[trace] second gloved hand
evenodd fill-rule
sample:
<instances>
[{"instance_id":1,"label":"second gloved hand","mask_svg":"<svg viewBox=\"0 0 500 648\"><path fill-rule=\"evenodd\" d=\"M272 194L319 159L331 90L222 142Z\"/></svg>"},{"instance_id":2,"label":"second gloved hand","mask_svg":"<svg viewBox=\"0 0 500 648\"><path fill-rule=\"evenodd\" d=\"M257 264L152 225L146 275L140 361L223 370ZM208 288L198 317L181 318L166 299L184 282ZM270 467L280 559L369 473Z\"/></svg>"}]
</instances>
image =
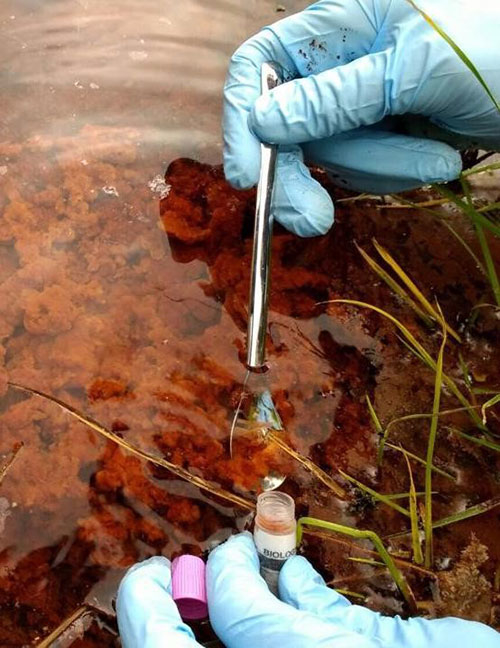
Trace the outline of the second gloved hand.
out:
<instances>
[{"instance_id":1,"label":"second gloved hand","mask_svg":"<svg viewBox=\"0 0 500 648\"><path fill-rule=\"evenodd\" d=\"M430 621L422 619L403 620L398 617L384 617L361 606L351 605L349 601L326 585L323 579L304 557L291 557L280 571L279 586L281 601L271 594L259 573L259 560L251 534L245 533L233 537L212 552L207 565L207 590L211 623L217 634L227 648L313 648L454 648L463 647L500 648L500 634L483 624L451 618Z\"/></svg>"},{"instance_id":2,"label":"second gloved hand","mask_svg":"<svg viewBox=\"0 0 500 648\"><path fill-rule=\"evenodd\" d=\"M123 648L201 648L189 626L182 621L171 594L171 562L165 557L157 556L136 564L128 570L119 587L117 599L117 618Z\"/></svg>"},{"instance_id":3,"label":"second gloved hand","mask_svg":"<svg viewBox=\"0 0 500 648\"><path fill-rule=\"evenodd\" d=\"M461 172L461 158L456 149L471 147L500 150L500 112L487 92L447 42L432 28L408 0L321 0L302 12L271 25L242 45L232 57L225 87L224 129L224 166L227 179L236 187L244 188L256 185L260 164L260 140L280 145L275 194L275 216L284 226L303 237L326 233L333 221L333 207L330 197L310 175L303 158L324 167L337 184L354 190L381 193L398 192L431 183L454 180ZM500 97L500 50L497 33L500 22L500 3L496 0L439 0L418 0L417 4L431 16L471 59L495 96ZM290 81L260 98L260 65L271 60L278 63Z\"/></svg>"}]
</instances>

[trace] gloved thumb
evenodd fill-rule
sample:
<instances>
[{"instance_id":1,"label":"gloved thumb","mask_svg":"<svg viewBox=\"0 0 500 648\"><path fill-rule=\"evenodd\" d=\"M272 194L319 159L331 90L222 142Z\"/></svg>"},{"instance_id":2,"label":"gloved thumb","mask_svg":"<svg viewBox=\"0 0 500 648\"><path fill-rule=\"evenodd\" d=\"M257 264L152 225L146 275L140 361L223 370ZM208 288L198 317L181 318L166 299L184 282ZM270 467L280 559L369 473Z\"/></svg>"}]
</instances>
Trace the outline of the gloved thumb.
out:
<instances>
[{"instance_id":1,"label":"gloved thumb","mask_svg":"<svg viewBox=\"0 0 500 648\"><path fill-rule=\"evenodd\" d=\"M303 161L303 154L300 146L288 146L279 148L276 169L276 179L273 197L273 212L278 222L291 232L303 237L310 237L325 234L333 224L334 216L334 206L329 194L313 177Z\"/></svg>"},{"instance_id":2,"label":"gloved thumb","mask_svg":"<svg viewBox=\"0 0 500 648\"><path fill-rule=\"evenodd\" d=\"M281 600L301 610L317 615L324 621L378 641L384 646L395 646L407 648L428 648L432 646L443 648L455 648L459 646L481 646L481 648L500 648L500 634L491 628L483 624L451 617L433 620L414 618L405 620L400 617L386 617L361 606L351 604L341 595L328 587L322 578L305 558L297 556L287 560L280 573L279 590Z\"/></svg>"},{"instance_id":3,"label":"gloved thumb","mask_svg":"<svg viewBox=\"0 0 500 648\"><path fill-rule=\"evenodd\" d=\"M256 100L248 116L248 125L261 141L277 144L296 144L327 137L365 125L370 125L378 122L390 113L390 104L385 91L385 76L392 50L387 50L360 57L348 64L329 69L318 74L294 80L279 86Z\"/></svg>"}]
</instances>

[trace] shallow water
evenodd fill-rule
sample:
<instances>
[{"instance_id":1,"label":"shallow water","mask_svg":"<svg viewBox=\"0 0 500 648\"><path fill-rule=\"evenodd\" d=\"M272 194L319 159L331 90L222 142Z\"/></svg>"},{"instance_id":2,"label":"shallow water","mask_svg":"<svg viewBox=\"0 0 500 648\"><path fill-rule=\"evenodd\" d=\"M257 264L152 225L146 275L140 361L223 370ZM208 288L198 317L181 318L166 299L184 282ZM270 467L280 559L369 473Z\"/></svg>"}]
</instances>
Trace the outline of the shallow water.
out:
<instances>
[{"instance_id":1,"label":"shallow water","mask_svg":"<svg viewBox=\"0 0 500 648\"><path fill-rule=\"evenodd\" d=\"M136 446L164 458L253 502L261 477L276 469L289 475L283 488L296 497L298 511L389 534L408 528L405 518L353 491L343 503L288 456L251 438L236 438L234 459L229 458L228 433L242 383L253 192L237 193L227 188L218 169L175 159L184 156L211 164L220 162L220 92L229 55L241 40L277 16L274 2L194 1L164 5L148 1L16 0L0 7L2 118L0 126L0 304L3 362L8 379L50 394L83 411ZM429 216L406 210L384 210L372 201L339 203L337 224L331 235L303 242L277 229L275 238L269 350L270 370L261 380L270 388L287 430L287 440L337 478L338 467L385 493L408 490L406 467L397 452L388 452L382 470L376 468L376 444L364 400L368 392L383 422L403 414L431 410L433 375L404 349L387 323L365 311L316 304L337 297L360 299L388 308L418 333L434 354L440 338L426 331L363 264L351 241L369 249L374 235L430 295L435 291L447 317L465 338L461 351L477 386L499 390L498 320L491 309L482 309L476 322L468 321L472 306L492 299L478 270L447 230ZM0 646L32 645L85 603L99 609L84 616L60 645L89 646L116 645L111 598L126 566L158 552L171 557L181 550L202 553L250 520L248 513L129 455L49 403L10 388L2 398L0 452L6 460L18 442L24 444L0 486ZM436 461L457 477L456 482L436 476L436 518L498 495L499 472L495 454L465 444L442 429ZM328 578L347 579L347 588L366 594L377 609L399 610L402 604L386 575L345 561L345 546L310 537L306 551ZM474 530L491 554L484 571L490 578L498 562L498 515L495 511L436 533L436 562L455 561ZM399 429L393 438L423 457L428 427L420 423ZM446 365L463 389L456 345L450 345ZM491 601L482 600L462 613L489 621ZM432 598L428 583L409 574L420 601ZM474 247L471 231L456 215L453 222ZM469 418L459 415L451 421L470 432ZM490 181L488 191L498 200L500 185ZM422 488L423 472L414 465L417 488ZM286 3L287 13L305 3ZM448 394L445 406L457 406Z\"/></svg>"}]
</instances>

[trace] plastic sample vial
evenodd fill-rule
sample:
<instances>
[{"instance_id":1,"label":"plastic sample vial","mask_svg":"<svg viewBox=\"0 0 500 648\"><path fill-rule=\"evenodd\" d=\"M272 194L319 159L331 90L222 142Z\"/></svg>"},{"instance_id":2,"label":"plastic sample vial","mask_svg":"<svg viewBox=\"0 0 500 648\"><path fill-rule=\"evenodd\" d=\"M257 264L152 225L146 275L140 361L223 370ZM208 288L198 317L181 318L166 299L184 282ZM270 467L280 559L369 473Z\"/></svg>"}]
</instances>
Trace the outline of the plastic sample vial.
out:
<instances>
[{"instance_id":1,"label":"plastic sample vial","mask_svg":"<svg viewBox=\"0 0 500 648\"><path fill-rule=\"evenodd\" d=\"M272 593L278 596L278 582L279 572L287 558L296 553L296 531L295 508L294 500L288 495L280 492L273 491L263 493L258 496L254 532L254 540L260 560L260 572Z\"/></svg>"}]
</instances>

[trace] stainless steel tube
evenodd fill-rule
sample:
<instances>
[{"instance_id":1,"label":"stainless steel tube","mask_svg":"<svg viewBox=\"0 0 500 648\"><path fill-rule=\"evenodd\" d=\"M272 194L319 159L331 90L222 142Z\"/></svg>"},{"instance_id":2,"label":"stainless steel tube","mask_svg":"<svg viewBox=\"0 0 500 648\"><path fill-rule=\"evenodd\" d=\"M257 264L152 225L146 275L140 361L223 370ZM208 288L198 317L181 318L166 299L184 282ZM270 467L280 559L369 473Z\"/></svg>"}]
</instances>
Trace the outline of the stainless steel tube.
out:
<instances>
[{"instance_id":1,"label":"stainless steel tube","mask_svg":"<svg viewBox=\"0 0 500 648\"><path fill-rule=\"evenodd\" d=\"M247 366L252 369L257 369L265 365L265 348L267 328L271 254L271 241L273 225L272 200L277 150L277 146L266 144L261 144L261 166L257 190L250 290L248 312L247 347ZM262 95L275 87L282 81L275 65L271 63L263 63L261 70L261 89Z\"/></svg>"}]
</instances>

